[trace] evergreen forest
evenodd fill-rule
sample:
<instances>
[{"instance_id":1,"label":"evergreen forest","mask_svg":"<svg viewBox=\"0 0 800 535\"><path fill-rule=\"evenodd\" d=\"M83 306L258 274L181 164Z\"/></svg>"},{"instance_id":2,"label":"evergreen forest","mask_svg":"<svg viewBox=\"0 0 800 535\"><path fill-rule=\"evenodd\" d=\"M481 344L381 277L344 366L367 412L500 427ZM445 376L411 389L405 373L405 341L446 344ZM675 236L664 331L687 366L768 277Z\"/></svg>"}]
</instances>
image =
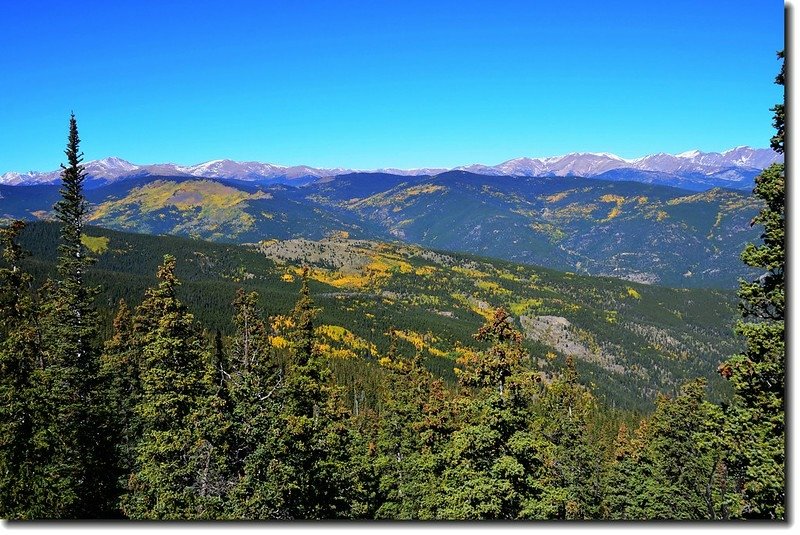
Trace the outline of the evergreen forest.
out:
<instances>
[{"instance_id":1,"label":"evergreen forest","mask_svg":"<svg viewBox=\"0 0 800 535\"><path fill-rule=\"evenodd\" d=\"M475 257L459 274L505 304L496 307L458 292L454 281L430 279L428 285L451 288L429 303L403 302L413 279L436 271L420 263L401 263L390 249L369 280L394 274L397 287L382 287L381 303L406 303L373 323L385 308L336 308L340 297L325 263L324 244L300 244L318 253L317 263L261 272L292 251L265 242L251 248L196 243L173 237L141 237L89 227L78 123L71 115L55 223L11 222L0 230L0 515L5 519L289 520L330 519L444 520L680 520L785 519L785 171L778 163L758 175L753 193L761 208L753 223L763 229L760 239L744 247L742 262L762 275L740 282L737 310L721 292L691 291L696 304L669 320L694 325L665 369L636 376L634 360L588 361L569 349L583 347L563 332L560 354L548 353L525 333L560 324L531 325L524 312L548 301L520 282L536 280L561 289L576 283L574 324L607 327L616 352L635 351L618 322L650 319L642 302L676 303L689 292L537 272L497 263L491 275L509 282L507 287L484 275L489 265ZM448 299L470 313L467 323L442 313L423 321L414 311L439 306ZM784 106L775 106L773 150L784 153ZM593 291L597 300L623 293L630 304L613 312L589 301ZM675 337L659 332L645 362L656 363ZM703 316L730 314L730 331L723 335L703 324ZM693 353L721 353L716 364ZM453 331L447 340L425 333ZM115 259L127 258L127 268L114 267Z\"/></svg>"}]
</instances>

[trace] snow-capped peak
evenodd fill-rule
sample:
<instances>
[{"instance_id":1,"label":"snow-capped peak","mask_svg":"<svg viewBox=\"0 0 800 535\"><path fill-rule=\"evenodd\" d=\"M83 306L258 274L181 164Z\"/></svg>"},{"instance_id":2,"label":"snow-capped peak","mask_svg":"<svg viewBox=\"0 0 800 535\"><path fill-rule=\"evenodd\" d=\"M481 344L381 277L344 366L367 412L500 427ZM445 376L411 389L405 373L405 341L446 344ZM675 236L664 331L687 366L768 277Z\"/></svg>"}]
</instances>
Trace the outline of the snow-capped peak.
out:
<instances>
[{"instance_id":1,"label":"snow-capped peak","mask_svg":"<svg viewBox=\"0 0 800 535\"><path fill-rule=\"evenodd\" d=\"M748 146L744 145L745 146L737 146L727 150L722 153L722 154L726 155L735 152L745 150L751 151L755 150Z\"/></svg>"},{"instance_id":2,"label":"snow-capped peak","mask_svg":"<svg viewBox=\"0 0 800 535\"><path fill-rule=\"evenodd\" d=\"M606 152L589 152L584 154L594 156L608 158L613 160L626 161L625 159L615 154Z\"/></svg>"},{"instance_id":3,"label":"snow-capped peak","mask_svg":"<svg viewBox=\"0 0 800 535\"><path fill-rule=\"evenodd\" d=\"M113 175L117 175L121 173L126 173L137 170L138 166L118 157L108 157L101 159L88 162L83 165L90 174L109 173Z\"/></svg>"},{"instance_id":4,"label":"snow-capped peak","mask_svg":"<svg viewBox=\"0 0 800 535\"><path fill-rule=\"evenodd\" d=\"M746 146L737 146L722 153L705 152L695 149L674 155L661 152L629 160L608 152L575 152L558 156L536 158L522 157L511 159L496 165L471 164L452 168L479 174L534 177L563 176L593 177L610 171L626 169L673 174L711 175L741 168L752 170L762 169L777 161L783 161L783 157L769 149L756 149ZM88 178L104 184L131 177L156 176L188 176L256 181L281 182L295 184L333 176L362 171L340 168L316 168L303 165L289 166L251 161L236 161L228 159L217 159L189 166L166 163L147 165L134 164L121 158L112 156L84 163ZM30 171L26 173L8 172L0 175L0 184L13 185L52 184L60 181L60 169L49 172ZM445 169L407 169L385 168L377 171L401 175L436 174Z\"/></svg>"},{"instance_id":5,"label":"snow-capped peak","mask_svg":"<svg viewBox=\"0 0 800 535\"><path fill-rule=\"evenodd\" d=\"M130 167L135 167L135 165L121 158L114 156L103 158L98 160L94 160L89 162L90 163L107 166Z\"/></svg>"}]
</instances>

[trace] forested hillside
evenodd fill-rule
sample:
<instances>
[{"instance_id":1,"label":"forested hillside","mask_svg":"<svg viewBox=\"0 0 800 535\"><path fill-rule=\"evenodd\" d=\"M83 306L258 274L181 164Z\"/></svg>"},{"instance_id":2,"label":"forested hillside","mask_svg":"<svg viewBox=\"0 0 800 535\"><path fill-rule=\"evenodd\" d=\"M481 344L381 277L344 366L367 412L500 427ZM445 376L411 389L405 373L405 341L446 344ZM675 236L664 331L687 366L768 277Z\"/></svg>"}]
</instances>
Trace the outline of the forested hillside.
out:
<instances>
[{"instance_id":1,"label":"forested hillside","mask_svg":"<svg viewBox=\"0 0 800 535\"><path fill-rule=\"evenodd\" d=\"M308 186L308 198L331 208L343 208L378 226L393 237L428 247L467 252L581 273L612 276L638 282L687 287L733 287L737 277L748 273L735 259L740 249L756 235L748 223L761 205L753 197L732 190L714 189L701 193L631 182L614 182L574 177L558 178L488 177L457 170L428 178L421 177L390 186L379 177L352 175ZM362 189L359 185L373 180L386 184L386 188L376 192Z\"/></svg>"},{"instance_id":2,"label":"forested hillside","mask_svg":"<svg viewBox=\"0 0 800 535\"><path fill-rule=\"evenodd\" d=\"M270 317L288 313L294 303L303 267L308 267L309 283L320 310L320 335L341 359L377 361L389 349L393 332L398 338L395 350L408 356L418 351L430 369L450 383L461 346L471 344L471 336L498 307L505 307L541 371L553 374L571 354L584 383L609 405L636 411L650 411L658 393L674 394L687 379L701 375L711 382L713 399L725 399L728 389L716 372L717 365L741 346L731 334L735 312L734 294L724 291L675 289L624 282L616 279L581 276L495 260L433 251L415 246L348 239L340 236L319 241L301 239L263 242L249 246L227 245L188 239L131 234L90 227L85 230L83 241L95 261L86 274L104 289L98 300L105 329L110 329L113 309L120 298L131 304L140 302L165 253L177 258L176 274L185 282L179 293L207 330L231 334L232 301L239 286L260 293L259 304ZM20 244L33 255L22 264L40 280L54 273L57 255L58 225L50 223L34 223L21 232Z\"/></svg>"},{"instance_id":3,"label":"forested hillside","mask_svg":"<svg viewBox=\"0 0 800 535\"><path fill-rule=\"evenodd\" d=\"M572 177L518 177L477 175L460 170L432 176L402 176L379 173L360 173L337 176L300 187L192 177L151 177L126 180L86 191L89 208L87 222L109 228L143 233L178 235L231 243L247 243L270 239L305 238L315 240L345 232L352 237L405 242L426 247L471 253L584 274L611 276L637 282L683 287L734 288L738 278L754 274L736 258L744 245L758 235L749 223L761 206L760 200L740 191L717 189L695 192L663 186ZM52 205L58 197L57 186L0 186L0 218L34 220L52 218Z\"/></svg>"},{"instance_id":4,"label":"forested hillside","mask_svg":"<svg viewBox=\"0 0 800 535\"><path fill-rule=\"evenodd\" d=\"M455 380L446 380L426 367L436 337L399 329L388 332L389 347L381 351L349 330L324 321L314 294L308 278L315 268L283 272L297 300L286 313L269 316L259 307L260 295L242 282L271 275L239 269L249 259L264 266L268 261L251 251L162 238L183 253L185 286L177 275L177 258L166 254L154 278L138 275L148 286L142 299L118 303L111 332L104 336L92 321L81 332L104 344L86 346L96 365L66 365L68 356L55 353L63 329L49 303L52 281L29 297L27 272L15 239L20 225L3 232L7 265L3 270L3 394L14 403L4 405L2 516L9 518L268 519L350 518L429 519L720 519L742 515L746 507L734 475L726 475L725 457L730 448L722 408L707 401L705 380L690 381L671 396L658 396L655 411L647 417L611 410L584 383L573 356L549 367L544 350L523 343L524 335L504 309L486 310L473 338L456 347ZM227 335L199 322L184 301L220 303L215 300L239 285L229 309ZM140 237L93 229L79 241L97 253L121 245L123 253L105 267L130 264L123 251ZM114 288L114 271L95 269L85 287L101 279ZM209 270L231 277L230 282L202 283ZM117 282L135 290L135 276L122 274ZM29 239L52 231L53 226L32 229ZM65 405L74 394L84 401ZM107 295L96 299L103 309Z\"/></svg>"}]
</instances>

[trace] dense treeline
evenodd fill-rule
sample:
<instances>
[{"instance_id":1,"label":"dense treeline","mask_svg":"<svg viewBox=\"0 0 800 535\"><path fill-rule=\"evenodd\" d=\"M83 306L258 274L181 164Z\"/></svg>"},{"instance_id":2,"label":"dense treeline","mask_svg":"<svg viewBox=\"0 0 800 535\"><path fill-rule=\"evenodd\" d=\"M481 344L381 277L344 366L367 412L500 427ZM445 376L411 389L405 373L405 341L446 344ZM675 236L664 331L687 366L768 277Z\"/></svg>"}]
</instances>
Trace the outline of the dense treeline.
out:
<instances>
[{"instance_id":1,"label":"dense treeline","mask_svg":"<svg viewBox=\"0 0 800 535\"><path fill-rule=\"evenodd\" d=\"M104 339L110 336L115 309L120 299L137 304L156 279L155 274L166 253L176 257L176 274L182 282L177 293L205 329L232 335L233 302L238 288L259 292L259 305L267 316L286 315L293 307L300 284L297 275L303 264L311 269L310 289L320 310L316 324L341 326L377 349L351 348L359 357L375 362L390 346L389 329L419 334L426 366L449 383L454 383L453 364L457 345L481 344L471 338L485 319L468 304L453 298L467 295L486 302L486 314L501 305L512 314L526 336L523 344L532 356L557 355L551 359L539 358L537 365L548 374L564 366L567 353L537 338L518 318L539 315L564 317L585 337L578 340L592 351L605 353L622 368L613 369L593 358L574 358L582 384L592 385L593 393L602 403L621 410L648 414L654 409L655 391L675 395L685 381L698 376L707 377L709 398L717 402L730 399L730 384L714 371L720 362L743 348L742 341L730 335L735 321L735 291L683 290L654 286L635 286L642 296L632 297L627 291L632 283L616 279L578 276L483 258L433 252L423 249L404 252L401 245L372 242L370 252L385 247L378 260L402 252L413 270L434 275L418 275L395 270L378 284L361 287L335 287L323 279L317 264L298 259L282 264L268 258L254 246L221 244L184 238L126 233L87 226L85 240L95 247L90 252L95 260L86 274L88 284L102 288L96 299L100 335ZM18 239L30 254L20 263L38 285L57 275L58 223L37 221L27 224ZM501 284L505 294L492 295L475 286L480 280ZM407 337L397 345L398 351L409 357L417 349ZM440 255L452 263L452 267L442 267L421 255ZM464 266L475 266L487 273L471 276L457 272ZM334 362L335 376L350 365ZM374 367L352 366L359 373L370 372ZM536 302L532 309L519 309L520 304ZM282 278L292 273L292 281ZM308 242L309 249L319 242Z\"/></svg>"},{"instance_id":2,"label":"dense treeline","mask_svg":"<svg viewBox=\"0 0 800 535\"><path fill-rule=\"evenodd\" d=\"M18 239L25 225L18 221L0 231L3 254L0 284L0 517L18 519L108 518L155 519L682 519L785 518L784 363L784 170L773 165L758 178L755 193L767 203L755 222L764 224L763 244L749 246L742 255L746 264L767 270L765 275L740 287L744 320L737 326L747 343L745 351L720 365L720 374L732 382L733 402L719 405L707 400L705 379L687 382L675 396L659 396L654 413L632 421L609 410L580 382L576 363L568 356L558 373L543 373L510 316L502 307L475 333L473 343L459 345L456 375L452 384L432 373L422 353L400 354L395 340L377 359L343 359L329 353L317 330L319 314L305 271L292 309L283 314L265 314L259 294L241 287L232 299L226 332L199 322L180 297L176 257L165 255L157 269L158 284L147 287L138 303L119 301L110 334L98 329L97 289L86 279L90 260L82 239L86 208L77 124L72 116L60 199L55 208L61 228L56 271L41 280L29 272ZM777 108L775 150L783 151L783 113Z\"/></svg>"},{"instance_id":3,"label":"dense treeline","mask_svg":"<svg viewBox=\"0 0 800 535\"><path fill-rule=\"evenodd\" d=\"M159 282L133 310L121 300L111 335L86 378L98 385L91 405L97 414L90 430L63 412L27 417L35 407L27 403L46 389L59 390L39 377L64 373L47 363L37 374L42 347L21 320L4 314L3 394L16 403L4 406L9 421L29 424L5 427L3 449L3 517L17 518L118 517L160 519L278 519L315 518L471 519L476 518L564 519L731 518L743 513L742 490L726 474L728 453L722 408L705 400L703 381L690 382L676 398L660 398L656 412L629 432L629 423L617 424L579 381L571 359L560 375L550 379L535 370L508 315L502 309L475 335L486 349L465 348L459 361L458 388L450 388L426 368L419 353L409 359L390 349L379 362L365 364L376 368L371 384L339 384L331 379L331 368L349 364L319 352L314 331L315 308L306 284L292 314L268 320L258 308L258 295L241 290L234 301L233 334L221 338L202 329L176 295L175 261L168 256L159 270ZM37 465L45 456L31 456L32 434L59 436L68 429L95 442L85 445L80 459L96 459L112 464L102 471L87 463L57 476ZM4 311L20 310L43 300L24 292L26 275L12 267L3 272ZM109 479L99 487L106 494L91 499L80 490L90 476ZM5 230L7 261L18 254L11 237L20 227ZM13 304L6 301L13 283L22 288ZM27 335L31 346L12 354ZM70 495L76 503L60 501Z\"/></svg>"}]
</instances>

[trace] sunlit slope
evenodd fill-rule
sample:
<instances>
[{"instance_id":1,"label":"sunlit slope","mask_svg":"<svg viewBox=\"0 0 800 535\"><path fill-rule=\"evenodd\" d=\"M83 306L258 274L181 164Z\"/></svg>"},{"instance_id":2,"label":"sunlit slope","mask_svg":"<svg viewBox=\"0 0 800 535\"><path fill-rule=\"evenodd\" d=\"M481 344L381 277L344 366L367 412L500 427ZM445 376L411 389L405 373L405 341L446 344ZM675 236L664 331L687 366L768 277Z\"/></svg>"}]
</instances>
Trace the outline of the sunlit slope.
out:
<instances>
[{"instance_id":1,"label":"sunlit slope","mask_svg":"<svg viewBox=\"0 0 800 535\"><path fill-rule=\"evenodd\" d=\"M453 171L426 180L403 184L372 195L345 200L332 198L329 204L345 208L378 225L397 238L431 247L461 251L590 274L615 276L635 281L677 286L734 286L737 278L748 273L737 257L745 243L755 238L759 232L749 224L759 207L749 194L716 188L699 194L671 188L627 182L611 182L574 178L557 179L489 177Z\"/></svg>"},{"instance_id":2,"label":"sunlit slope","mask_svg":"<svg viewBox=\"0 0 800 535\"><path fill-rule=\"evenodd\" d=\"M117 197L107 198L93 204L89 221L106 227L147 233L180 235L219 241L248 241L266 236L282 238L299 236L320 238L332 229L340 229L359 234L361 229L354 217L348 214L334 213L293 198L286 193L292 189L281 186L261 187L239 183L229 183L212 180L180 179L161 179L148 182L125 192Z\"/></svg>"},{"instance_id":3,"label":"sunlit slope","mask_svg":"<svg viewBox=\"0 0 800 535\"><path fill-rule=\"evenodd\" d=\"M288 313L297 294L301 266L309 266L314 299L323 309L319 322L321 340L337 358L378 359L389 346L389 330L396 330L402 352L422 351L431 369L450 379L460 346L474 343L471 336L495 307L506 306L524 333L536 366L553 371L567 354L575 356L585 382L593 384L599 394L618 406L646 408L657 392L671 392L688 377L709 376L714 391L721 393L716 368L720 360L738 349L731 329L736 313L732 293L709 290L670 289L607 278L582 276L485 258L434 251L417 246L336 237L323 240L267 240L246 246L122 233L92 227L85 240L97 257L92 276L107 288L99 302L109 309L120 296L135 304L154 279L155 268L165 252L178 256L178 275L186 282L181 291L197 317L211 329L229 330L235 288L242 286L260 291L266 312L272 315ZM24 235L24 245L34 253L31 264L41 276L54 265L57 230L54 225L38 223L31 226Z\"/></svg>"},{"instance_id":4,"label":"sunlit slope","mask_svg":"<svg viewBox=\"0 0 800 535\"><path fill-rule=\"evenodd\" d=\"M302 187L180 177L153 177L125 181L87 191L90 222L104 227L142 233L186 236L222 242L241 243L293 238L319 239L344 232L352 238L368 238L386 241L397 240L433 248L471 253L579 273L613 276L631 281L671 286L736 288L737 278L754 276L737 258L746 243L757 239L760 229L749 225L759 206L750 194L717 188L701 193L654 185L575 178L533 178L476 175L459 171L432 176L405 177L378 173L351 174L327 179ZM56 186L18 187L0 187L0 219L49 219L58 194Z\"/></svg>"}]
</instances>

